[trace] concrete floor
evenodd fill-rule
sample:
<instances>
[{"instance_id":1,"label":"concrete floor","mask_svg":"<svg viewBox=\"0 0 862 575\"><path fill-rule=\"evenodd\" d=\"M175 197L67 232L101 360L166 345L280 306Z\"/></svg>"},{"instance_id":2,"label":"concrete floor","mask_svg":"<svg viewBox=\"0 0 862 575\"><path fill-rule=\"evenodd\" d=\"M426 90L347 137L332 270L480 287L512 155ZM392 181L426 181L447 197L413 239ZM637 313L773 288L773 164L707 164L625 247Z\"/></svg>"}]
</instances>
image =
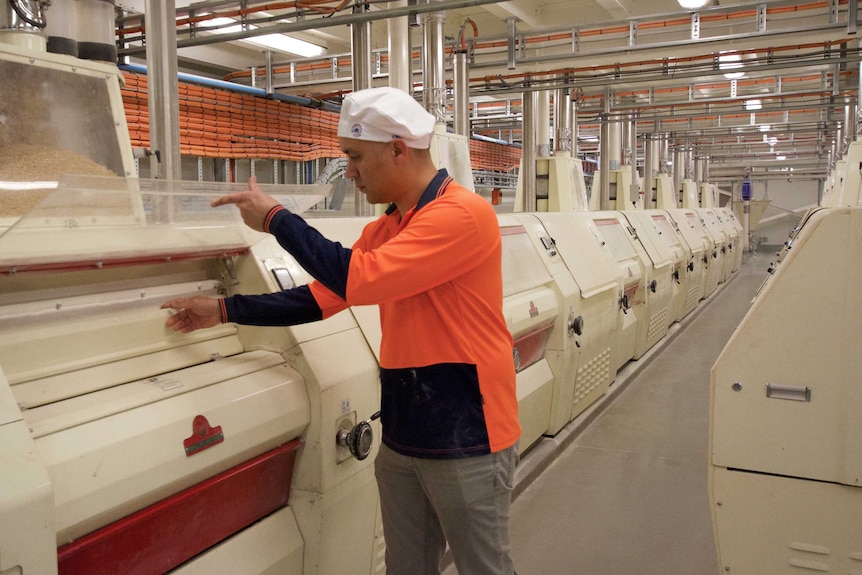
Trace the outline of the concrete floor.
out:
<instances>
[{"instance_id":1,"label":"concrete floor","mask_svg":"<svg viewBox=\"0 0 862 575\"><path fill-rule=\"evenodd\" d=\"M749 308L751 300L765 278L769 254L747 254L742 268L641 359L624 366L606 397L553 438L543 440L522 458L511 519L512 553L519 575L717 575L720 571L716 555L707 485L710 370L724 345ZM450 565L443 575L457 575L456 569Z\"/></svg>"}]
</instances>

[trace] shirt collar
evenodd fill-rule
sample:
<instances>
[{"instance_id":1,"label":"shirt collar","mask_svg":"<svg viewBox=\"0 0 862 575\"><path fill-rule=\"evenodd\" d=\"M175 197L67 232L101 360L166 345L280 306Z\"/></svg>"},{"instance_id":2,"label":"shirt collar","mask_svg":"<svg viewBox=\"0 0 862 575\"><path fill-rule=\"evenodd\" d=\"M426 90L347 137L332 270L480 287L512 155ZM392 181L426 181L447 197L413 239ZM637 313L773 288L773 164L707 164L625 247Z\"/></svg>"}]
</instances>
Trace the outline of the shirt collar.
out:
<instances>
[{"instance_id":1,"label":"shirt collar","mask_svg":"<svg viewBox=\"0 0 862 575\"><path fill-rule=\"evenodd\" d=\"M419 210L431 201L440 196L444 191L451 179L446 168L441 168L425 189L415 207L414 210ZM392 203L385 212L387 216L397 210L396 204Z\"/></svg>"}]
</instances>

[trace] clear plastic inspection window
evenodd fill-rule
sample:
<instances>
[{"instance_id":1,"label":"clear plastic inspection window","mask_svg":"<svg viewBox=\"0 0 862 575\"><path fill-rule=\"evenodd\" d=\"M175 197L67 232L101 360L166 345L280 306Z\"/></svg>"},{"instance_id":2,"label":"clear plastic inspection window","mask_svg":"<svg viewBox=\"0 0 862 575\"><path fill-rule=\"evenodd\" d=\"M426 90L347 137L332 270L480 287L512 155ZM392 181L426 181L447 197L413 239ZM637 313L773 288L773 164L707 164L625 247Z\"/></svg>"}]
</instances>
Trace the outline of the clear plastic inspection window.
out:
<instances>
[{"instance_id":1,"label":"clear plastic inspection window","mask_svg":"<svg viewBox=\"0 0 862 575\"><path fill-rule=\"evenodd\" d=\"M58 182L33 183L41 188L16 190L20 194L35 193L42 197L20 217L0 219L0 269L7 271L57 267L78 262L85 266L116 265L123 262L147 261L180 257L194 257L247 248L263 237L244 225L235 206L210 207L210 202L221 195L247 189L246 184L136 179L109 177L65 176ZM301 214L330 194L331 185L261 185L262 189L295 213ZM10 191L0 189L0 195Z\"/></svg>"}]
</instances>

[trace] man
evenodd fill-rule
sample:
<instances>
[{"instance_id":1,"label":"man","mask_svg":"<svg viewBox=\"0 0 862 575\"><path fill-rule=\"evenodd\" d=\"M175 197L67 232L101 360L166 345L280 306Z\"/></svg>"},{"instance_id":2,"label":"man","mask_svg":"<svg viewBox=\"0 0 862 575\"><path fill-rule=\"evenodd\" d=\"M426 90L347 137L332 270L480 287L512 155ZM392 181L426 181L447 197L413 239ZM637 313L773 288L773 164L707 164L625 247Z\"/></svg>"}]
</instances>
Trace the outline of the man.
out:
<instances>
[{"instance_id":1,"label":"man","mask_svg":"<svg viewBox=\"0 0 862 575\"><path fill-rule=\"evenodd\" d=\"M373 88L346 96L338 125L339 144L348 158L347 174L371 203L390 203L387 213L366 226L352 250L330 241L257 188L252 178L248 192L230 194L213 201L213 206L236 204L248 226L272 234L316 280L312 284L276 293L215 299L201 297L171 300L161 307L179 310L166 323L176 331L187 332L225 322L261 325L290 325L326 318L352 305L379 304L382 335L380 354L382 445L375 462L386 542L386 562L388 575L439 574L447 540L461 575L512 575L508 536L509 505L520 436L511 337L502 314L501 240L495 211L485 199L461 186L433 165L429 150L435 119L407 94L392 88Z\"/></svg>"}]
</instances>

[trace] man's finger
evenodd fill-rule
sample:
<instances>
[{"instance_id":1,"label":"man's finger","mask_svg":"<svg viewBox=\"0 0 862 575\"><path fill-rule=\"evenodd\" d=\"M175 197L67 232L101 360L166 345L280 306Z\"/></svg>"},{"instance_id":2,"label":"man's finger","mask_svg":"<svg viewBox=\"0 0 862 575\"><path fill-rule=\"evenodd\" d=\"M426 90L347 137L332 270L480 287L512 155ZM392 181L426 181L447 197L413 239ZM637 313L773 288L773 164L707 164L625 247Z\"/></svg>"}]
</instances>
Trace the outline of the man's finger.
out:
<instances>
[{"instance_id":1,"label":"man's finger","mask_svg":"<svg viewBox=\"0 0 862 575\"><path fill-rule=\"evenodd\" d=\"M185 308L188 300L187 298L177 298L163 303L160 307L160 309L175 309L177 310Z\"/></svg>"},{"instance_id":2,"label":"man's finger","mask_svg":"<svg viewBox=\"0 0 862 575\"><path fill-rule=\"evenodd\" d=\"M215 199L211 201L211 207L216 207L224 205L233 204L238 204L244 200L247 196L247 192L237 192L228 194Z\"/></svg>"}]
</instances>

